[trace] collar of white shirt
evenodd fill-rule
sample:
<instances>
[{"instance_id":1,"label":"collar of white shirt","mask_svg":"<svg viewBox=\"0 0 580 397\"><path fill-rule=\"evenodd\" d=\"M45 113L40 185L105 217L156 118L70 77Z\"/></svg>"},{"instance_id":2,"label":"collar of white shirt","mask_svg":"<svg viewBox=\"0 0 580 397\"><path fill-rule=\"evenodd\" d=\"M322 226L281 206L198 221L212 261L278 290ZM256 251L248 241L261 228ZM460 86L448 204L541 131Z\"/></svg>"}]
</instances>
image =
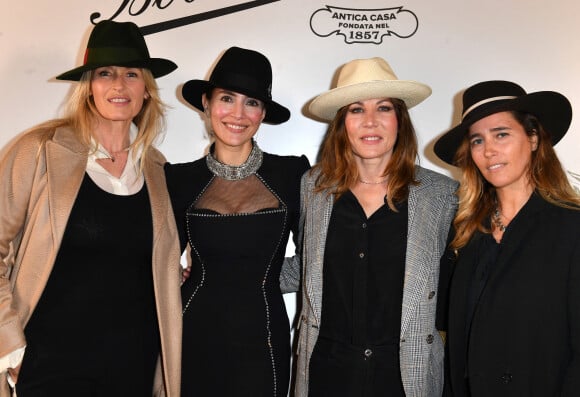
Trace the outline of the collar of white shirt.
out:
<instances>
[{"instance_id":1,"label":"collar of white shirt","mask_svg":"<svg viewBox=\"0 0 580 397\"><path fill-rule=\"evenodd\" d=\"M112 175L101 166L96 160L110 157L106 154L106 150L93 139L91 142L87 164L86 171L89 176L99 187L109 193L120 195L131 195L140 191L144 183L143 173L140 169L140 162L143 149L141 146L129 150L126 164L121 176L118 178ZM130 141L131 145L135 141L138 131L136 125L131 124L130 133Z\"/></svg>"}]
</instances>

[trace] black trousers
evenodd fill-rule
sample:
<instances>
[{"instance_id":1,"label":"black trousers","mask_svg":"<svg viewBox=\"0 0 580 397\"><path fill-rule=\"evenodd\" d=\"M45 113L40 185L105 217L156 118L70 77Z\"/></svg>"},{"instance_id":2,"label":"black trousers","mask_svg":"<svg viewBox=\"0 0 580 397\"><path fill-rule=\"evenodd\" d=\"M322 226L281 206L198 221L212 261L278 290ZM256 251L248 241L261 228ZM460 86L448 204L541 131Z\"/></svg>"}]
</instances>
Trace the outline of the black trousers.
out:
<instances>
[{"instance_id":1,"label":"black trousers","mask_svg":"<svg viewBox=\"0 0 580 397\"><path fill-rule=\"evenodd\" d=\"M333 341L323 337L319 337L313 351L309 365L309 397L316 397L400 397L405 397L400 372L398 344L379 346L360 347Z\"/></svg>"}]
</instances>

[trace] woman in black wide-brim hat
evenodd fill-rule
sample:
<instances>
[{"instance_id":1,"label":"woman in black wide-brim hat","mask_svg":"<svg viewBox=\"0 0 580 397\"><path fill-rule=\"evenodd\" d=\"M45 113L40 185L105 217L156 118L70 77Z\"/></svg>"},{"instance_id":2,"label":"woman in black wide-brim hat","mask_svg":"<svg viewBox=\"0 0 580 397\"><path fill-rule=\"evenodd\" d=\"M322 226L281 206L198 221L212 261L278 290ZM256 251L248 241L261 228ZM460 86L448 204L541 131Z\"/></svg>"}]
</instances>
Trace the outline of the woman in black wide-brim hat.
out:
<instances>
[{"instance_id":1,"label":"woman in black wide-brim hat","mask_svg":"<svg viewBox=\"0 0 580 397\"><path fill-rule=\"evenodd\" d=\"M461 123L442 136L435 144L435 152L443 161L461 168L462 178L459 190L459 209L454 221L455 233L451 246L457 253L450 287L448 321L448 361L450 377L445 382L455 396L577 396L580 389L580 199L571 186L552 146L564 136L571 122L572 110L569 101L559 93L548 91L527 93L515 83L504 81L486 81L468 88L463 95L463 115Z\"/></svg>"},{"instance_id":2,"label":"woman in black wide-brim hat","mask_svg":"<svg viewBox=\"0 0 580 397\"><path fill-rule=\"evenodd\" d=\"M298 244L300 177L310 167L306 157L278 156L263 152L253 138L262 122L279 124L289 120L290 111L272 99L272 69L267 57L255 51L234 47L225 51L207 80L190 80L182 88L183 97L207 118L213 143L207 156L191 163L167 165L166 176L183 248L188 244L191 248L191 275L182 288L183 307L182 396L287 396L290 372L290 327L281 292L297 291L299 284L299 257L284 259L290 231Z\"/></svg>"},{"instance_id":3,"label":"woman in black wide-brim hat","mask_svg":"<svg viewBox=\"0 0 580 397\"><path fill-rule=\"evenodd\" d=\"M68 103L68 111L64 118L43 123L19 138L0 161L0 343L0 397L10 396L8 382L13 382L18 396L124 396L179 395L181 322L179 286L181 276L179 244L163 171L164 156L151 145L162 130L164 106L160 99L155 79L174 70L177 66L169 60L150 57L143 35L135 24L104 21L94 27L88 41L84 64L56 77L77 82ZM161 364L154 384L154 378L157 362Z\"/></svg>"}]
</instances>

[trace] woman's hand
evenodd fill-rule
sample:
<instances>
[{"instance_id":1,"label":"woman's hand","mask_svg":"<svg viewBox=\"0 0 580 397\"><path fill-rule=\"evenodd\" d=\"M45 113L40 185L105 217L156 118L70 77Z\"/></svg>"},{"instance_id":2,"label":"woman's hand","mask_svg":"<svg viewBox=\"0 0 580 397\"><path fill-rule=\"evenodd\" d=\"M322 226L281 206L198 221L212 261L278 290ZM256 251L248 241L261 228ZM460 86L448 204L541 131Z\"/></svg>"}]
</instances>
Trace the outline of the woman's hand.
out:
<instances>
[{"instance_id":1,"label":"woman's hand","mask_svg":"<svg viewBox=\"0 0 580 397\"><path fill-rule=\"evenodd\" d=\"M190 277L191 269L191 264L190 264L185 268L183 269L182 274L182 284Z\"/></svg>"}]
</instances>

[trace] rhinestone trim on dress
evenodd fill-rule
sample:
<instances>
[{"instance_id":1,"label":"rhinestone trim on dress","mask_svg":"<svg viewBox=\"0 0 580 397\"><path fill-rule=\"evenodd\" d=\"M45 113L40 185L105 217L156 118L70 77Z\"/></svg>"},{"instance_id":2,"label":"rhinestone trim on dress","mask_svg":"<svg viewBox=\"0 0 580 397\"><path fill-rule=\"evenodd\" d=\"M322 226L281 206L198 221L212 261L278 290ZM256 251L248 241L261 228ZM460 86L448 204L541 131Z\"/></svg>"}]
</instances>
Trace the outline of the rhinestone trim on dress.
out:
<instances>
[{"instance_id":1,"label":"rhinestone trim on dress","mask_svg":"<svg viewBox=\"0 0 580 397\"><path fill-rule=\"evenodd\" d=\"M279 238L275 248L273 251L271 256L263 278L261 288L266 310L266 323L267 341L273 373L273 388L274 396L278 396L278 380L274 348L272 342L272 336L270 314L270 307L266 290L266 285L270 272L271 267L277 253L281 246L283 240L284 232L287 226L288 212L287 206L281 198L258 173L256 175L264 184L276 197L279 201L284 215L284 219L282 229L282 233Z\"/></svg>"},{"instance_id":2,"label":"rhinestone trim on dress","mask_svg":"<svg viewBox=\"0 0 580 397\"><path fill-rule=\"evenodd\" d=\"M264 274L260 287L265 308L266 343L268 347L268 351L272 369L273 383L273 396L278 396L278 369L276 365L276 353L272 341L272 337L270 313L270 305L266 288L271 268L277 253L281 248L283 242L284 232L288 224L288 208L286 204L282 199L262 177L262 176L256 173L255 175L278 200L281 208L255 213L221 214L205 214L195 213L193 209L198 198L200 198L214 179L213 176L188 209L186 213L186 220L188 240L190 247L197 258L201 268L202 275L199 283L185 304L182 313L185 314L198 291L204 285L206 277L206 272L205 263L202 259L193 241L190 231L190 216L201 217L217 217L250 216L283 213L283 222L281 230L282 231L275 246ZM261 165L262 157L262 151L258 148L260 158L259 162ZM257 147L254 142L254 148L248 159L249 160ZM214 176L223 177L219 174L214 172ZM209 154L206 159L210 157Z\"/></svg>"}]
</instances>

